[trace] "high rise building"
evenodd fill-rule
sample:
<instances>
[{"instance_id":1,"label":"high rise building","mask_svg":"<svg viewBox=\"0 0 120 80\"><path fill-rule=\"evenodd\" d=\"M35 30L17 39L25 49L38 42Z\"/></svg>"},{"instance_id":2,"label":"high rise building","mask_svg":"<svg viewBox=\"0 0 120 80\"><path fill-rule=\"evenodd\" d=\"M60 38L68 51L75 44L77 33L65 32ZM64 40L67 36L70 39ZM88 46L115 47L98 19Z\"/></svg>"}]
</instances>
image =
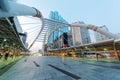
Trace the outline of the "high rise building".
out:
<instances>
[{"instance_id":1,"label":"high rise building","mask_svg":"<svg viewBox=\"0 0 120 80\"><path fill-rule=\"evenodd\" d=\"M90 37L90 36L89 32L87 28L75 27L71 27L71 33L73 42L72 40L73 44L73 46L76 45L87 44L91 42ZM74 24L84 24L84 22L79 22L81 21L73 23Z\"/></svg>"},{"instance_id":2,"label":"high rise building","mask_svg":"<svg viewBox=\"0 0 120 80\"><path fill-rule=\"evenodd\" d=\"M56 31L50 36L49 43L53 43L54 40L59 37L65 32L68 32L68 27L64 27L62 28L61 28ZM61 18L61 15L56 11L51 11L50 14L49 18L52 20L59 21L59 22L68 23L62 16ZM53 29L58 26L54 26L52 25L48 27L52 28L50 29Z\"/></svg>"},{"instance_id":3,"label":"high rise building","mask_svg":"<svg viewBox=\"0 0 120 80\"><path fill-rule=\"evenodd\" d=\"M94 32L95 37L96 41L97 42L109 39L110 38L106 36L97 32ZM108 28L104 25L102 26L99 27L99 28L109 32Z\"/></svg>"}]
</instances>

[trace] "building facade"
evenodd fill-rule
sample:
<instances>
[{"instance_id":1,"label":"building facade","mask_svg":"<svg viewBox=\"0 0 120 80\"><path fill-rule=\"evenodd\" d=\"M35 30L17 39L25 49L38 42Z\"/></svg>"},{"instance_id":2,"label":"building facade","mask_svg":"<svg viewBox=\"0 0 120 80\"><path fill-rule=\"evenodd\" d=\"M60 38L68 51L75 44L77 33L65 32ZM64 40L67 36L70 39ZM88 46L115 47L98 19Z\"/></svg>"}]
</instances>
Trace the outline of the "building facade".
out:
<instances>
[{"instance_id":1,"label":"building facade","mask_svg":"<svg viewBox=\"0 0 120 80\"><path fill-rule=\"evenodd\" d=\"M75 27L71 27L71 33L73 42L72 40L73 44L73 46L77 45L86 44L90 43L91 41L89 32L87 28ZM79 22L72 23L75 24L86 24L83 22L77 21Z\"/></svg>"},{"instance_id":2,"label":"building facade","mask_svg":"<svg viewBox=\"0 0 120 80\"><path fill-rule=\"evenodd\" d=\"M53 48L55 49L58 48L56 49L65 48L69 46L68 41L68 33L66 32L64 33L53 41Z\"/></svg>"},{"instance_id":3,"label":"building facade","mask_svg":"<svg viewBox=\"0 0 120 80\"><path fill-rule=\"evenodd\" d=\"M49 43L53 43L54 40L59 37L65 32L68 32L68 27L63 27L65 28L61 28L54 32L53 33L50 37L49 42ZM61 15L56 11L51 11L50 14L49 18L52 20L59 21L59 22L68 23L62 16L61 18ZM50 26L49 25L50 29L53 29L57 26L52 26L54 25Z\"/></svg>"}]
</instances>

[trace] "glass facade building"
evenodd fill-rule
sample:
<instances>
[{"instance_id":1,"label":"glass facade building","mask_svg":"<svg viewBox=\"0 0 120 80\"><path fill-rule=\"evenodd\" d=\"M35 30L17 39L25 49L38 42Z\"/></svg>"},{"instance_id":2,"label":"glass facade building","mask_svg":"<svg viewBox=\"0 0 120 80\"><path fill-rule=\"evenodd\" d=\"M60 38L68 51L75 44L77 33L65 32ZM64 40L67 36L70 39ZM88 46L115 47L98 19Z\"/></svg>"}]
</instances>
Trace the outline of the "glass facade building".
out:
<instances>
[{"instance_id":1,"label":"glass facade building","mask_svg":"<svg viewBox=\"0 0 120 80\"><path fill-rule=\"evenodd\" d=\"M61 28L56 31L50 36L49 43L53 43L54 40L62 35L63 33L68 32L69 28L68 27L65 27ZM69 23L62 17L61 16L58 12L59 11L51 11L50 14L49 19L57 21L64 23ZM50 29L53 29L58 26L51 25L50 27L49 25Z\"/></svg>"}]
</instances>

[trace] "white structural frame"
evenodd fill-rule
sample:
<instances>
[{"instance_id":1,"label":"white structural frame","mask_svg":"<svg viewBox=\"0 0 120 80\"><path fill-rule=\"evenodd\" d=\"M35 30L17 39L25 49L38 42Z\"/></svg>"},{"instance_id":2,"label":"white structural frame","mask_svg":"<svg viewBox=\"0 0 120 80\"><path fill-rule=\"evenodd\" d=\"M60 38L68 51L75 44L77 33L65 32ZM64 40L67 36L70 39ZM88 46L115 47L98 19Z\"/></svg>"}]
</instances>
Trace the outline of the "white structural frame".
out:
<instances>
[{"instance_id":1,"label":"white structural frame","mask_svg":"<svg viewBox=\"0 0 120 80\"><path fill-rule=\"evenodd\" d=\"M118 36L112 33L106 31L102 29L97 26L92 25L88 24L81 24L73 23L75 24L70 24L60 23L65 25L66 26L61 25L60 27L59 25L52 30L49 34L48 36L47 43L48 44L50 36L51 36L53 32L54 32L60 28L66 27L70 26L68 27L80 27L89 29L97 32L104 35L109 37L110 38L116 39L115 40L119 38Z\"/></svg>"},{"instance_id":2,"label":"white structural frame","mask_svg":"<svg viewBox=\"0 0 120 80\"><path fill-rule=\"evenodd\" d=\"M44 26L44 22L43 17L40 11L35 8L26 6L26 5L19 4L15 2L8 0L0 0L0 18L4 18L2 17L6 18L7 17L22 16L27 16L28 15L40 18L42 22L42 26L37 36L30 46L29 47L28 49L30 49L38 38L41 33L43 30ZM59 23L63 24L62 25L58 25L58 27L52 30L52 31L48 36L47 43L49 40L49 38L52 33L58 29L64 27L68 26L73 27L82 27L93 30L94 31L96 31L111 38L116 39L119 37L111 33L99 28L99 27L93 25L79 24L74 23L76 24L67 24L60 22ZM54 22L58 22L53 20L52 20ZM61 26L64 25L66 26Z\"/></svg>"},{"instance_id":3,"label":"white structural frame","mask_svg":"<svg viewBox=\"0 0 120 80\"><path fill-rule=\"evenodd\" d=\"M44 27L44 24L43 17L40 11L35 8L31 7L21 4L19 4L15 2L8 0L0 0L0 18L4 18L18 16L31 16L40 18L41 22L42 20L42 25L40 30L37 36L30 46L29 47L28 49L30 49L37 39L41 33Z\"/></svg>"}]
</instances>

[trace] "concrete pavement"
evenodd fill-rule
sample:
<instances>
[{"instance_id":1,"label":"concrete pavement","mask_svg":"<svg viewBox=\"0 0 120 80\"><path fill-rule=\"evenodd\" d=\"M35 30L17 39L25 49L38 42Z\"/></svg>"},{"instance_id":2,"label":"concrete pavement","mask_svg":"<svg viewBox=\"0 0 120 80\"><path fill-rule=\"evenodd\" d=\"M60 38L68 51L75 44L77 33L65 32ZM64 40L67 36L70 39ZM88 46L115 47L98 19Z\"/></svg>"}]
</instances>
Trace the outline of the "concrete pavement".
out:
<instances>
[{"instance_id":1,"label":"concrete pavement","mask_svg":"<svg viewBox=\"0 0 120 80\"><path fill-rule=\"evenodd\" d=\"M62 63L61 58L57 57L46 57L42 56L40 57L28 57L25 59L23 59L21 60L10 69L1 76L0 75L0 80L76 80L75 77L73 77L67 73L65 73L65 71L70 73L81 78L80 80L120 80L120 69L105 67L106 66L92 65L86 63L80 62L70 59L66 58L64 62L65 64ZM50 65L52 65L58 68L58 69L62 69L64 71L62 72L56 69L49 66ZM104 64L107 66L111 65L107 63L108 64ZM117 66L119 67L119 63ZM114 64L113 65L114 67Z\"/></svg>"}]
</instances>

